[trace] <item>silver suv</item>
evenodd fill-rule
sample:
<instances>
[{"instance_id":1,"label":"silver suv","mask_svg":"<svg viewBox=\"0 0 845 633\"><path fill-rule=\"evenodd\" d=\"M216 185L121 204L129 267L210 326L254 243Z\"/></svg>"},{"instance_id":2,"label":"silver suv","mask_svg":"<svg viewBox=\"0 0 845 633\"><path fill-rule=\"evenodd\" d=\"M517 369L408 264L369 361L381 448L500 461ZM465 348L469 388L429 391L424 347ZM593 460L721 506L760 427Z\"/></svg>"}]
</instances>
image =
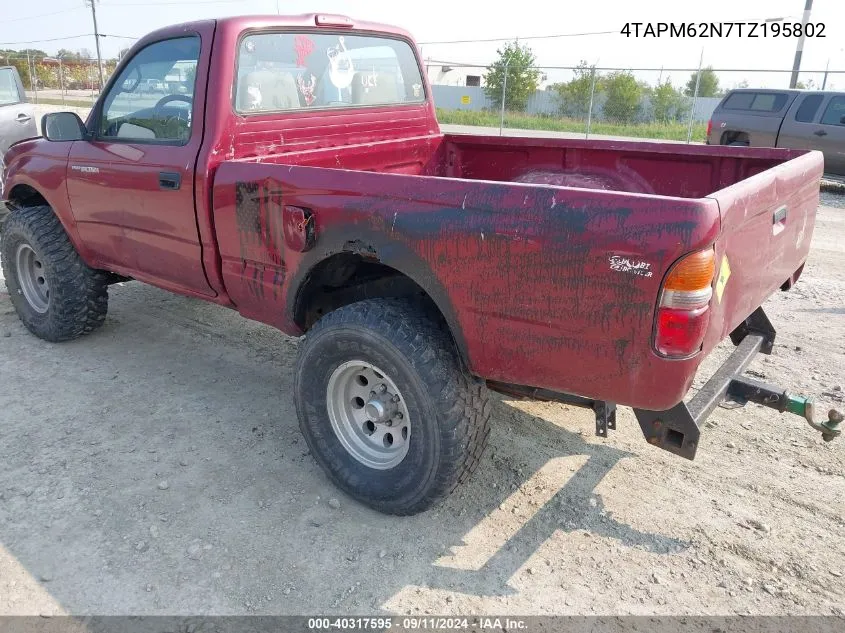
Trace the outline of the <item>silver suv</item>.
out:
<instances>
[{"instance_id":1,"label":"silver suv","mask_svg":"<svg viewBox=\"0 0 845 633\"><path fill-rule=\"evenodd\" d=\"M10 145L23 139L36 137L39 135L37 122L31 105L27 102L25 93L17 70L13 67L0 67L0 158L4 154Z\"/></svg>"}]
</instances>

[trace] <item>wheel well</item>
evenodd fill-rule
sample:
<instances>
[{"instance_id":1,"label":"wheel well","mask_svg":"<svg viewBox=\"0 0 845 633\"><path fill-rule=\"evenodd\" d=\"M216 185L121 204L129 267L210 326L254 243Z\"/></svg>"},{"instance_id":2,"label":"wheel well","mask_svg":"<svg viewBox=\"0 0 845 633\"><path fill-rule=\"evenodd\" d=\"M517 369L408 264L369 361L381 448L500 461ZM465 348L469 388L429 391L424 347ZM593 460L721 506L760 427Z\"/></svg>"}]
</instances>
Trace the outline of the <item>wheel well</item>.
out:
<instances>
[{"instance_id":1,"label":"wheel well","mask_svg":"<svg viewBox=\"0 0 845 633\"><path fill-rule=\"evenodd\" d=\"M47 200L34 188L28 185L20 184L12 188L7 199L15 206L21 207L42 206L49 206Z\"/></svg>"},{"instance_id":2,"label":"wheel well","mask_svg":"<svg viewBox=\"0 0 845 633\"><path fill-rule=\"evenodd\" d=\"M739 131L727 131L722 134L720 144L723 145L728 145L732 143L742 143L747 145L750 144L750 138L748 133Z\"/></svg>"},{"instance_id":3,"label":"wheel well","mask_svg":"<svg viewBox=\"0 0 845 633\"><path fill-rule=\"evenodd\" d=\"M410 299L456 339L445 316L432 298L417 282L401 272L370 257L347 251L331 256L317 264L310 272L298 290L294 313L295 322L305 332L324 315L339 308L364 299L399 297ZM464 350L456 343L456 347L463 358Z\"/></svg>"}]
</instances>

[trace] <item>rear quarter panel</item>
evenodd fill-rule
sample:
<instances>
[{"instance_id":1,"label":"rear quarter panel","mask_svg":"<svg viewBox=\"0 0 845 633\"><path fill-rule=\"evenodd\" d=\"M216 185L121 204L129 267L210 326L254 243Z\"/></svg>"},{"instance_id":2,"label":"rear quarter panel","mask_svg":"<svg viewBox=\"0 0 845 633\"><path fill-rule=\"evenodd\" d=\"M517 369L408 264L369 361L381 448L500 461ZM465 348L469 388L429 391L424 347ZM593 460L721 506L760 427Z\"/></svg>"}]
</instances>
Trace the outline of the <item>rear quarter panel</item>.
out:
<instances>
[{"instance_id":1,"label":"rear quarter panel","mask_svg":"<svg viewBox=\"0 0 845 633\"><path fill-rule=\"evenodd\" d=\"M750 146L763 147L775 147L778 133L782 120L781 116L757 115L742 111L721 110L713 114L713 144L726 144L726 139L733 133L741 132L747 134Z\"/></svg>"},{"instance_id":2,"label":"rear quarter panel","mask_svg":"<svg viewBox=\"0 0 845 633\"><path fill-rule=\"evenodd\" d=\"M446 317L474 373L485 378L570 392L650 409L668 408L678 402L687 390L700 360L666 361L651 352L654 311L660 284L668 267L683 254L714 242L720 230L718 207L714 200L697 200L530 185L228 161L217 169L213 191L213 212L227 290L241 313L298 334L292 315L297 289L317 262L344 249L361 249L415 280L432 297ZM284 248L284 224L280 216L285 204L313 210L317 246L303 254Z\"/></svg>"}]
</instances>

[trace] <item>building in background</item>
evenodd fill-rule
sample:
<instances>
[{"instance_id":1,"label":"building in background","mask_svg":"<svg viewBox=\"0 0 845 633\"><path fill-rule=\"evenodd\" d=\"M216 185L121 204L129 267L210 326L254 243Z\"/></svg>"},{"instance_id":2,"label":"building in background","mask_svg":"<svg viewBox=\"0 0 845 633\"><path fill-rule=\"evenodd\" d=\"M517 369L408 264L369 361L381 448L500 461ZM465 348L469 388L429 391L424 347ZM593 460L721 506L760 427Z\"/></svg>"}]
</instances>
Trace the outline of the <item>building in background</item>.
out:
<instances>
[{"instance_id":1,"label":"building in background","mask_svg":"<svg viewBox=\"0 0 845 633\"><path fill-rule=\"evenodd\" d=\"M442 62L432 62L427 60L425 63L428 80L433 85L483 87L483 69L457 66Z\"/></svg>"}]
</instances>

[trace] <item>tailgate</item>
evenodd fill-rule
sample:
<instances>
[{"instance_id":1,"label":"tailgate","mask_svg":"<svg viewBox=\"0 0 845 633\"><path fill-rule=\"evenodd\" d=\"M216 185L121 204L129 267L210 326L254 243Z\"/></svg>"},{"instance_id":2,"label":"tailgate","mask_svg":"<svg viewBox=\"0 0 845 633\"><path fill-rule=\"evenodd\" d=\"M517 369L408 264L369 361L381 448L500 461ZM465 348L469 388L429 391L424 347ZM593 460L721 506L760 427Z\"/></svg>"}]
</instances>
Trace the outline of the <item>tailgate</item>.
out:
<instances>
[{"instance_id":1,"label":"tailgate","mask_svg":"<svg viewBox=\"0 0 845 633\"><path fill-rule=\"evenodd\" d=\"M800 273L808 255L819 199L819 190L824 158L820 152L812 151L756 174L709 196L718 202L722 223L720 236L716 243L716 282L714 290L710 327L704 346L707 352L731 332L773 293L785 284L791 285Z\"/></svg>"}]
</instances>

